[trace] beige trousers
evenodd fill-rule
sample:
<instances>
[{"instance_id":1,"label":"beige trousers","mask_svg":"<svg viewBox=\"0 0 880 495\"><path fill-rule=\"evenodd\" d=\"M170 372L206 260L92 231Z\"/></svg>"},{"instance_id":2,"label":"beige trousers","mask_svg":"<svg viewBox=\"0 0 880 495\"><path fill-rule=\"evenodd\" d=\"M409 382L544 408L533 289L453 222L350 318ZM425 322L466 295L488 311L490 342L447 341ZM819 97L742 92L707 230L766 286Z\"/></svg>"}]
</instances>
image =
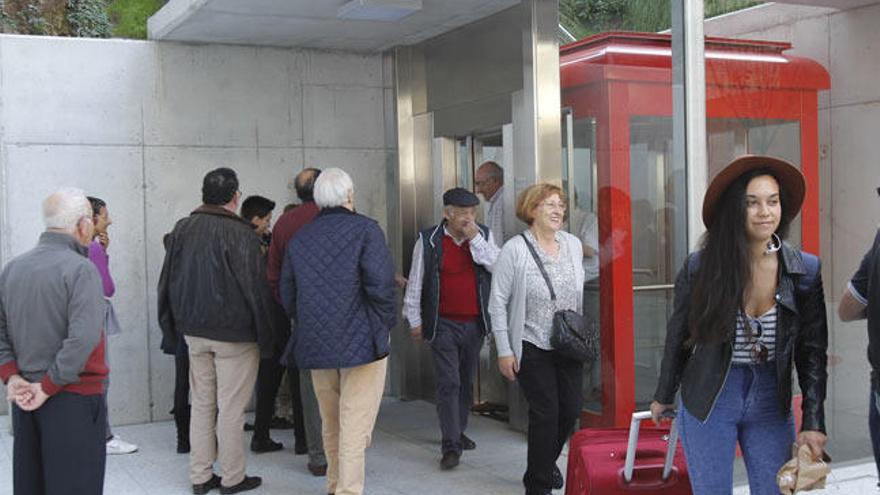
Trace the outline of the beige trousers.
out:
<instances>
[{"instance_id":1,"label":"beige trousers","mask_svg":"<svg viewBox=\"0 0 880 495\"><path fill-rule=\"evenodd\" d=\"M388 359L384 358L378 361L351 368L320 370L312 370L312 378L323 424L322 433L324 448L328 463L327 478L327 491L336 495L359 495L363 493L365 473L365 449L369 446L383 393Z\"/></svg>"},{"instance_id":2,"label":"beige trousers","mask_svg":"<svg viewBox=\"0 0 880 495\"><path fill-rule=\"evenodd\" d=\"M243 426L245 409L254 390L260 356L257 343L230 343L186 335L185 339L189 347L191 407L190 439L191 443L190 464L190 479L193 484L206 483L211 477L213 463L218 462L223 486L233 486L244 480L246 463Z\"/></svg>"}]
</instances>

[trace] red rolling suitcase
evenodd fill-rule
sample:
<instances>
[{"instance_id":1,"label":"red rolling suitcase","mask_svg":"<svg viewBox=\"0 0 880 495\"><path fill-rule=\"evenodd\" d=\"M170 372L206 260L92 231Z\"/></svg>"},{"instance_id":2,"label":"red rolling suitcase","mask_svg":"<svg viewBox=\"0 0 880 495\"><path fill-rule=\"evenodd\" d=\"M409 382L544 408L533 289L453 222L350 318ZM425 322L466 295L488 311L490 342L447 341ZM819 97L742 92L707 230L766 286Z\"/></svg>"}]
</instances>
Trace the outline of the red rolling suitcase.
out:
<instances>
[{"instance_id":1,"label":"red rolling suitcase","mask_svg":"<svg viewBox=\"0 0 880 495\"><path fill-rule=\"evenodd\" d=\"M569 448L565 495L607 495L636 493L644 494L688 495L692 494L683 452L677 441L677 431L675 421L670 428L645 428L640 432L640 422L650 418L650 412L633 413L630 428L592 428L580 430L572 436Z\"/></svg>"}]
</instances>

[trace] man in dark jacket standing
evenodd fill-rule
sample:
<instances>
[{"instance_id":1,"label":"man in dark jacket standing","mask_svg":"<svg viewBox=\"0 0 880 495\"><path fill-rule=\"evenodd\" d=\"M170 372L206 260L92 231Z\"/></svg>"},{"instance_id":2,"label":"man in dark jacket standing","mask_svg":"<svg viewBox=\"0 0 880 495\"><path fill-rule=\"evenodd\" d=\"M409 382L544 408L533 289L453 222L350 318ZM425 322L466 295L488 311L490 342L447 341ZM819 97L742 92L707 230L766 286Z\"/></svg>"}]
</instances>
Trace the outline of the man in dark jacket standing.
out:
<instances>
[{"instance_id":1,"label":"man in dark jacket standing","mask_svg":"<svg viewBox=\"0 0 880 495\"><path fill-rule=\"evenodd\" d=\"M327 491L336 495L358 495L363 493L365 460L364 451L369 444L382 396L390 348L389 333L396 321L393 262L382 231L377 222L354 212L352 180L342 169L331 168L322 172L315 183L314 198L322 213L289 241L281 273L280 290L283 304L293 320L293 329L287 352L292 353L301 370L310 370L321 412L324 447L328 458Z\"/></svg>"},{"instance_id":2,"label":"man in dark jacket standing","mask_svg":"<svg viewBox=\"0 0 880 495\"><path fill-rule=\"evenodd\" d=\"M106 454L105 445L106 408L103 400L104 382L108 372L105 359L105 336L103 330L105 307L100 276L87 256L94 229L91 206L81 189L61 189L43 202L43 218L46 229L35 248L9 262L0 274L0 378L7 386L7 400L14 401L11 410L14 434L13 455L13 494L20 495L37 493L91 495L102 494Z\"/></svg>"},{"instance_id":3,"label":"man in dark jacket standing","mask_svg":"<svg viewBox=\"0 0 880 495\"><path fill-rule=\"evenodd\" d=\"M262 479L245 475L246 460L243 445L244 412L253 391L260 357L270 357L273 351L274 335L268 303L270 296L259 239L249 222L235 214L241 194L235 171L220 167L204 176L202 191L203 204L189 216L179 221L166 239L166 253L158 287L159 322L166 342L177 342L177 334L183 334L189 349L190 370L189 374L192 399L190 435L190 475L194 494L203 494L218 486L224 495L258 488ZM215 461L220 465L222 479L211 471Z\"/></svg>"},{"instance_id":4,"label":"man in dark jacket standing","mask_svg":"<svg viewBox=\"0 0 880 495\"><path fill-rule=\"evenodd\" d=\"M314 200L314 184L322 171L315 168L306 168L295 176L294 185L297 196L302 203L283 214L276 223L271 244L269 249L267 273L270 286L277 300L281 301L279 286L282 264L289 241L306 225L317 217L319 209ZM325 476L327 469L327 462L323 446L320 412L311 377L311 373L307 370L301 373L292 356L286 357L287 361L289 382L294 409L299 408L302 426L299 430L304 433L308 455L307 469L313 476ZM295 432L299 444L304 435ZM302 447L295 452L302 452Z\"/></svg>"},{"instance_id":5,"label":"man in dark jacket standing","mask_svg":"<svg viewBox=\"0 0 880 495\"><path fill-rule=\"evenodd\" d=\"M430 343L434 359L437 391L437 408L442 435L442 450L441 469L448 470L458 465L462 450L473 450L477 445L465 435L468 417L473 400L473 382L483 338L490 330L487 307L491 285L491 271L500 251L488 226L476 224L476 210L479 200L475 194L463 188L454 188L443 193L444 221L421 232L413 250L412 262L404 304L404 314L409 322L412 338L426 340Z\"/></svg>"},{"instance_id":6,"label":"man in dark jacket standing","mask_svg":"<svg viewBox=\"0 0 880 495\"><path fill-rule=\"evenodd\" d=\"M877 230L871 249L864 256L858 269L850 281L846 290L842 296L838 311L841 321L852 321L867 318L868 338L868 359L871 366L871 388L869 404L869 426L876 467L880 475L880 229ZM876 191L880 196L880 187Z\"/></svg>"}]
</instances>

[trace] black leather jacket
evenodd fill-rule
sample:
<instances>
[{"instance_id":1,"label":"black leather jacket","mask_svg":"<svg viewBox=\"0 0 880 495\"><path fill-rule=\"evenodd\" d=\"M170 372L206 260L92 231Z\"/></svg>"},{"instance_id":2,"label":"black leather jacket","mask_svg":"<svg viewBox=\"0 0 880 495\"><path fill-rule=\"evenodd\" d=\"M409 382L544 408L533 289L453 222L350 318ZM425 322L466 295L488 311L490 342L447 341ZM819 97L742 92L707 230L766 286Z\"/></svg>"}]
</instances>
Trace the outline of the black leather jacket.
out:
<instances>
[{"instance_id":1,"label":"black leather jacket","mask_svg":"<svg viewBox=\"0 0 880 495\"><path fill-rule=\"evenodd\" d=\"M166 252L158 286L158 320L163 333L162 349L166 352L173 353L180 335L196 336L226 342L258 342L262 358L272 357L276 338L271 306L272 300L266 275L266 264L260 248L260 239L248 222L219 206L203 205L178 222L164 240Z\"/></svg>"},{"instance_id":2,"label":"black leather jacket","mask_svg":"<svg viewBox=\"0 0 880 495\"><path fill-rule=\"evenodd\" d=\"M803 397L803 430L825 431L824 405L827 377L827 322L820 263L816 256L795 250L785 242L780 252L780 273L776 296L779 311L776 332L776 364L780 412L786 414L790 411L792 395L792 362L796 368ZM674 311L668 323L665 350L654 400L663 404L672 404L680 384L682 400L688 411L703 422L708 418L729 372L735 329L732 321L729 341L717 344L698 344L693 348L686 347L685 343L689 337L688 321L690 301L690 284L699 265L699 251L689 255L676 280L675 289Z\"/></svg>"}]
</instances>

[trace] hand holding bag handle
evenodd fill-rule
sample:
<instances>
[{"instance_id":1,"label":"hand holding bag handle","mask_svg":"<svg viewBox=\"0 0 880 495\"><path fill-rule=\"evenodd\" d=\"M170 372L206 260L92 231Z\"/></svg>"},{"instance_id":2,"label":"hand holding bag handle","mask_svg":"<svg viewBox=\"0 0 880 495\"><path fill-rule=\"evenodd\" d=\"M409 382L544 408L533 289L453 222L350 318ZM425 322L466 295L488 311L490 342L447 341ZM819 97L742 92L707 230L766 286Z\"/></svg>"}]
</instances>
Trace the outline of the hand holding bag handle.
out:
<instances>
[{"instance_id":1,"label":"hand holding bag handle","mask_svg":"<svg viewBox=\"0 0 880 495\"><path fill-rule=\"evenodd\" d=\"M630 428L624 467L624 479L626 483L631 482L633 476L635 457L638 441L640 425L641 421L651 419L651 411L633 412ZM669 435L668 444L662 475L662 482L668 480L672 469L678 437L677 425L677 421L673 419Z\"/></svg>"}]
</instances>

